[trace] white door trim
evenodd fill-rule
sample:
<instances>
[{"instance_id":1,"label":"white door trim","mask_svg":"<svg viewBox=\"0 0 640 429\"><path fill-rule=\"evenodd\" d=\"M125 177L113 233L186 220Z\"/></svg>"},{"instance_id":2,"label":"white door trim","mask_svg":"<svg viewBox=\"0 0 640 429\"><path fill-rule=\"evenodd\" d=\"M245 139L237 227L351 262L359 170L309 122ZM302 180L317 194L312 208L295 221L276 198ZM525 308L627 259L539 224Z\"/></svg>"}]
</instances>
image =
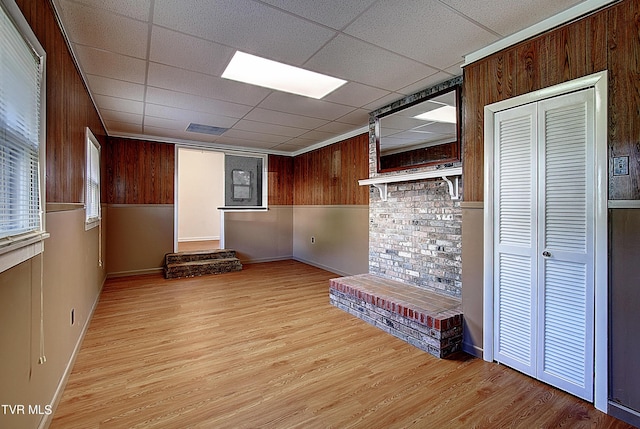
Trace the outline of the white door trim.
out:
<instances>
[{"instance_id":1,"label":"white door trim","mask_svg":"<svg viewBox=\"0 0 640 429\"><path fill-rule=\"evenodd\" d=\"M596 164L595 239L595 321L594 390L594 404L597 409L606 413L607 409L608 385L608 261L607 251L608 241L607 229L608 173L607 142L607 91L608 87L607 70L485 106L484 111L484 241L483 318L483 356L486 361L494 361L494 318L493 237L494 165L494 113L510 108L591 87L595 88L595 160Z\"/></svg>"}]
</instances>

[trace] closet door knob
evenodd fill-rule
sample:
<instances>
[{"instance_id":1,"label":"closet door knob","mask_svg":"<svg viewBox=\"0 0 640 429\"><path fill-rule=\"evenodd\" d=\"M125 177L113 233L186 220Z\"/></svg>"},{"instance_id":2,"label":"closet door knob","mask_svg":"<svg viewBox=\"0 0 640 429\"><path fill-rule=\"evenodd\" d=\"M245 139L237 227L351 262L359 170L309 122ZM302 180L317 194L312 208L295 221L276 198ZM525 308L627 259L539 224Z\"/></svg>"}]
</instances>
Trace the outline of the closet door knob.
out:
<instances>
[{"instance_id":1,"label":"closet door knob","mask_svg":"<svg viewBox=\"0 0 640 429\"><path fill-rule=\"evenodd\" d=\"M550 257L552 256L550 252L548 251L543 251L542 256L546 257Z\"/></svg>"}]
</instances>

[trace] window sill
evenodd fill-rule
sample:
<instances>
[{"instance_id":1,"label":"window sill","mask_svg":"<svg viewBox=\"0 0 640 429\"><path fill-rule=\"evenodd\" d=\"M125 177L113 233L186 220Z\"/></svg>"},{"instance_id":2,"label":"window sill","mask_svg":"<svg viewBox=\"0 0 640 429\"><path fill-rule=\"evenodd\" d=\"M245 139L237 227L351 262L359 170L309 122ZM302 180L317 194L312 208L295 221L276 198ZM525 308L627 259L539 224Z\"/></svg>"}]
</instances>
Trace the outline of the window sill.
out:
<instances>
[{"instance_id":1,"label":"window sill","mask_svg":"<svg viewBox=\"0 0 640 429\"><path fill-rule=\"evenodd\" d=\"M90 220L85 222L85 231L87 231L94 228L99 226L101 223L101 218L97 218L99 219Z\"/></svg>"},{"instance_id":2,"label":"window sill","mask_svg":"<svg viewBox=\"0 0 640 429\"><path fill-rule=\"evenodd\" d=\"M219 210L226 212L232 212L253 211L257 211L255 212L264 211L268 211L268 207L258 206L225 206L223 207L218 207L218 211Z\"/></svg>"},{"instance_id":3,"label":"window sill","mask_svg":"<svg viewBox=\"0 0 640 429\"><path fill-rule=\"evenodd\" d=\"M50 236L48 233L44 232L37 233L11 239L2 239L0 246L0 273L5 271L23 262L36 256L44 251L44 240Z\"/></svg>"}]
</instances>

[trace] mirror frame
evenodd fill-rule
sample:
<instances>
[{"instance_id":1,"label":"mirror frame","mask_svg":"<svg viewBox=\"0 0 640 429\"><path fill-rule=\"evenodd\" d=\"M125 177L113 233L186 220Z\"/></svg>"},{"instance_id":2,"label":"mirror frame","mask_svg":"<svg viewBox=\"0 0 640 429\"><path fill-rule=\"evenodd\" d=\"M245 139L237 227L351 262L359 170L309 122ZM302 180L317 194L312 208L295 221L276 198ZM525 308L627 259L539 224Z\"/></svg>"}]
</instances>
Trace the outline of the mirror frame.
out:
<instances>
[{"instance_id":1,"label":"mirror frame","mask_svg":"<svg viewBox=\"0 0 640 429\"><path fill-rule=\"evenodd\" d=\"M461 125L462 113L462 75L423 90L396 101L388 105L378 109L370 113L370 134L372 131L376 147L376 172L381 173L412 169L429 166L457 163L461 161L461 139L462 129ZM408 165L384 168L381 168L381 153L380 149L381 139L380 119L434 98L451 91L455 91L457 105L456 114L457 118L456 129L457 138L455 142L442 143L445 145L455 144L451 157L445 158ZM442 145L434 145L433 149Z\"/></svg>"}]
</instances>

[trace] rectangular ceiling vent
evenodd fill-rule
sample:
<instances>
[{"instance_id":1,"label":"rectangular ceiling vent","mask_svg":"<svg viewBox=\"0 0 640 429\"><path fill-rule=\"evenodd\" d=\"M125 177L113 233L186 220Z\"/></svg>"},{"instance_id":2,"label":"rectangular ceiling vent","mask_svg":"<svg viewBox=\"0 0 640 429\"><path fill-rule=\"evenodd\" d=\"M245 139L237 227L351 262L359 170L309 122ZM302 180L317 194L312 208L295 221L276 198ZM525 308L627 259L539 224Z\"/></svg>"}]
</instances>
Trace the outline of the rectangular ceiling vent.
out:
<instances>
[{"instance_id":1,"label":"rectangular ceiling vent","mask_svg":"<svg viewBox=\"0 0 640 429\"><path fill-rule=\"evenodd\" d=\"M190 123L186 130L186 131L191 132L212 135L221 135L229 129L227 128L213 126L194 123Z\"/></svg>"}]
</instances>

